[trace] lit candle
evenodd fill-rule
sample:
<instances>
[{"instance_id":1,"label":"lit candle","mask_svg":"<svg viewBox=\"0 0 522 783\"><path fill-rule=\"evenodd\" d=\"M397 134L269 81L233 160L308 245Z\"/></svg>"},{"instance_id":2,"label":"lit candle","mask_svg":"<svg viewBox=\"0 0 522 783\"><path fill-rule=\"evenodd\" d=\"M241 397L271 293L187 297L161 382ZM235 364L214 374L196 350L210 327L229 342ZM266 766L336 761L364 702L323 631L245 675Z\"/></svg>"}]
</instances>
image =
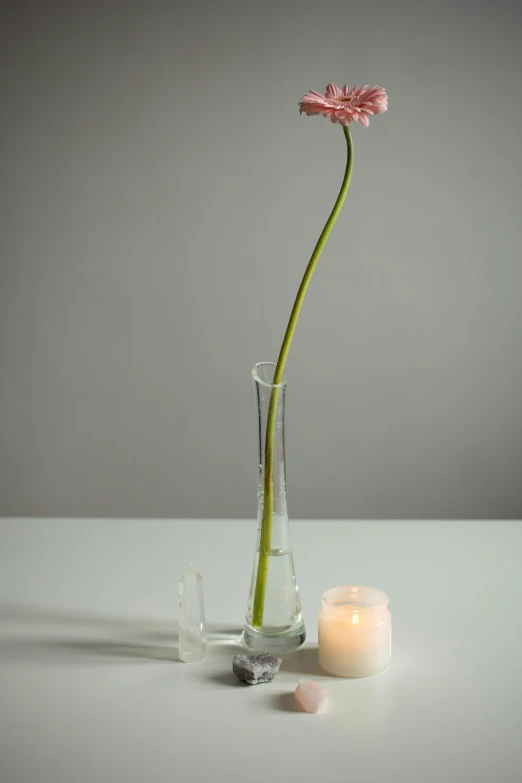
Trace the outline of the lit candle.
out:
<instances>
[{"instance_id":1,"label":"lit candle","mask_svg":"<svg viewBox=\"0 0 522 783\"><path fill-rule=\"evenodd\" d=\"M364 677L379 673L387 668L391 653L391 617L388 607L388 597L382 592L374 588L357 586L332 588L322 595L322 606L319 616L319 663L322 669L331 674L342 677Z\"/></svg>"}]
</instances>

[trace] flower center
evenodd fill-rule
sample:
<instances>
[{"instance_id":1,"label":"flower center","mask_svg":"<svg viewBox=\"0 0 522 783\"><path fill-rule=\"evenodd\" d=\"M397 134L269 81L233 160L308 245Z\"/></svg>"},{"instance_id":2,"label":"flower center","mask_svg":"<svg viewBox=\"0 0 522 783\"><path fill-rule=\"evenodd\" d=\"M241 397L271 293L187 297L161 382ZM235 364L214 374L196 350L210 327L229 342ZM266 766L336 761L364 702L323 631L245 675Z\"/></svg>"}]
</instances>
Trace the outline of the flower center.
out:
<instances>
[{"instance_id":1,"label":"flower center","mask_svg":"<svg viewBox=\"0 0 522 783\"><path fill-rule=\"evenodd\" d=\"M337 99L341 102L350 102L353 100L353 96L344 96Z\"/></svg>"}]
</instances>

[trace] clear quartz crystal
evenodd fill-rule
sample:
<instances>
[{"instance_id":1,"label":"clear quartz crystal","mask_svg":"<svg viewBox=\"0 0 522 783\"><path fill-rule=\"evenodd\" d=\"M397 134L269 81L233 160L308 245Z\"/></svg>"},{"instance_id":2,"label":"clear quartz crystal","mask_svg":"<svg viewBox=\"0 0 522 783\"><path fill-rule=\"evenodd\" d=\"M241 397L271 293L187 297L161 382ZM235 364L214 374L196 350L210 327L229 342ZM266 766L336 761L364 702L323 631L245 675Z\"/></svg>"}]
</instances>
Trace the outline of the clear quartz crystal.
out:
<instances>
[{"instance_id":1,"label":"clear quartz crystal","mask_svg":"<svg viewBox=\"0 0 522 783\"><path fill-rule=\"evenodd\" d=\"M179 659L185 662L200 662L205 659L207 650L207 635L204 606L203 583L201 575L191 563L181 577L179 584Z\"/></svg>"}]
</instances>

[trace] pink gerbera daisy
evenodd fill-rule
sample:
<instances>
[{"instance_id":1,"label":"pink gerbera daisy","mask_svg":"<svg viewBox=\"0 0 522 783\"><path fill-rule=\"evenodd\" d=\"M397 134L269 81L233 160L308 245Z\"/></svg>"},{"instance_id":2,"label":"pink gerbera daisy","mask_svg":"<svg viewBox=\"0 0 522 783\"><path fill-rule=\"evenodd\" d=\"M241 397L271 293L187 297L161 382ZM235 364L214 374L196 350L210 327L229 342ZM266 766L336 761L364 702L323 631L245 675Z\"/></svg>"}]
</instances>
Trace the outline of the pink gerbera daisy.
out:
<instances>
[{"instance_id":1,"label":"pink gerbera daisy","mask_svg":"<svg viewBox=\"0 0 522 783\"><path fill-rule=\"evenodd\" d=\"M334 123L338 122L345 126L354 121L358 122L366 128L369 124L369 116L382 113L387 110L388 97L385 89L377 86L371 88L367 85L363 87L356 86L352 89L346 84L342 89L331 83L326 88L325 95L312 90L302 98L299 104L300 113L304 113L309 116L322 115L328 118Z\"/></svg>"}]
</instances>

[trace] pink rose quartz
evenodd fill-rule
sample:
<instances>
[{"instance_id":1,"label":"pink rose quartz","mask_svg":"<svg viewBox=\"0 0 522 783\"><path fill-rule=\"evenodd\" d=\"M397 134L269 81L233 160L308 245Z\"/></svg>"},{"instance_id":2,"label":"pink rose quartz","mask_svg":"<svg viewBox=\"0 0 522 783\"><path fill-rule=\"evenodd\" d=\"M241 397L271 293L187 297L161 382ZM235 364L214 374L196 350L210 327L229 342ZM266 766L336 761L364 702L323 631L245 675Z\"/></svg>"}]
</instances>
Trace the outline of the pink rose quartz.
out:
<instances>
[{"instance_id":1,"label":"pink rose quartz","mask_svg":"<svg viewBox=\"0 0 522 783\"><path fill-rule=\"evenodd\" d=\"M309 713L317 713L324 703L326 696L326 688L309 679L301 679L294 693L295 700L301 711Z\"/></svg>"}]
</instances>

